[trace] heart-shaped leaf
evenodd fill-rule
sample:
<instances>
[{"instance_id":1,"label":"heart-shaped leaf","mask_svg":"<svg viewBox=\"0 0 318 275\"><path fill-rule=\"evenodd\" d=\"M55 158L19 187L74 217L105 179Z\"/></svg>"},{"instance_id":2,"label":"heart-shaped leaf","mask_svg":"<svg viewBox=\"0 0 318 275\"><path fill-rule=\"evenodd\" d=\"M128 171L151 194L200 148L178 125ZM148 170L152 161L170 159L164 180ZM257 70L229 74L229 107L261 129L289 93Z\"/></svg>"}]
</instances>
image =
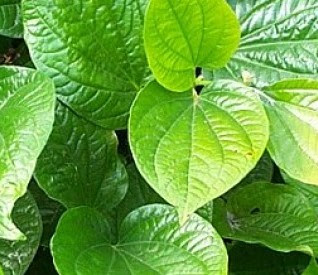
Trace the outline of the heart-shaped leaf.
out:
<instances>
[{"instance_id":1,"label":"heart-shaped leaf","mask_svg":"<svg viewBox=\"0 0 318 275\"><path fill-rule=\"evenodd\" d=\"M286 0L233 0L231 3L240 21L242 32L242 39L238 50L224 69L214 72L215 78L232 78L239 79L243 76L250 74L252 80L259 86L263 86L285 78L308 77L317 77L318 69L318 57L317 53L318 49L318 26L316 22L318 10L318 2L315 0L294 1Z\"/></svg>"},{"instance_id":2,"label":"heart-shaped leaf","mask_svg":"<svg viewBox=\"0 0 318 275\"><path fill-rule=\"evenodd\" d=\"M42 220L37 206L32 196L28 193L18 200L15 205L12 214L13 220L17 225L21 231L25 233L27 239L23 241L11 241L0 239L0 275L1 273L1 265L4 272L3 274L17 275L24 274L30 264L31 263L40 243L42 231Z\"/></svg>"},{"instance_id":3,"label":"heart-shaped leaf","mask_svg":"<svg viewBox=\"0 0 318 275\"><path fill-rule=\"evenodd\" d=\"M193 87L195 82L195 67L203 67L213 69L222 67L226 64L238 46L240 37L239 24L233 12L225 0L188 0L182 1L160 0L150 0L149 6L146 14L145 25L145 47L150 66L158 82L166 88L173 91L185 91Z\"/></svg>"},{"instance_id":4,"label":"heart-shaped leaf","mask_svg":"<svg viewBox=\"0 0 318 275\"><path fill-rule=\"evenodd\" d=\"M192 215L186 224L180 227L176 211L171 207L164 205L156 204L140 208L129 214L122 224L119 236L119 242L115 245L110 243L109 230L109 224L96 210L86 207L82 207L69 210L63 215L51 244L56 267L60 275L93 274L166 274L210 274L223 275L227 274L227 256L225 247L221 239L211 225L197 215ZM77 238L73 238L75 229L77 233ZM79 223L82 230L77 230Z\"/></svg>"},{"instance_id":5,"label":"heart-shaped leaf","mask_svg":"<svg viewBox=\"0 0 318 275\"><path fill-rule=\"evenodd\" d=\"M272 97L275 100L270 100L264 104L268 116L270 121L270 138L268 148L271 156L278 166L291 176L291 177L306 183L318 185L318 87L318 81L301 79L287 80L277 83L271 87L267 87L265 91L267 95Z\"/></svg>"},{"instance_id":6,"label":"heart-shaped leaf","mask_svg":"<svg viewBox=\"0 0 318 275\"><path fill-rule=\"evenodd\" d=\"M145 89L140 92L132 108L129 128L130 132L130 142L134 157L138 168L149 184L168 202L177 207L182 223L186 220L187 216L202 206L225 192L239 182L254 167L264 151L268 138L268 121L264 110L254 90L238 83L230 81L221 81L205 88L199 96L191 91L180 93L174 93L166 90L155 82L150 83Z\"/></svg>"},{"instance_id":7,"label":"heart-shaped leaf","mask_svg":"<svg viewBox=\"0 0 318 275\"><path fill-rule=\"evenodd\" d=\"M23 28L21 10L20 6L21 0L1 0L0 5L0 35L2 35L14 38L19 38L23 37Z\"/></svg>"},{"instance_id":8,"label":"heart-shaped leaf","mask_svg":"<svg viewBox=\"0 0 318 275\"><path fill-rule=\"evenodd\" d=\"M124 198L128 185L128 181L126 171L117 154L117 138L114 132L105 130L98 126L94 125L79 117L69 109L58 103L56 110L56 116L53 131L47 144L38 160L35 173L35 177L39 184L47 193L51 197L57 200L68 208L86 205L101 210L109 210L118 204Z\"/></svg>"},{"instance_id":9,"label":"heart-shaped leaf","mask_svg":"<svg viewBox=\"0 0 318 275\"><path fill-rule=\"evenodd\" d=\"M215 203L215 210L213 218L213 223L218 231L223 237L242 241L250 243L259 243L278 251L286 252L295 251L300 251L312 255L318 256L318 216L311 202L300 192L296 189L290 186L281 184L259 183L251 184L239 189L230 196L226 203L221 199L217 199Z\"/></svg>"},{"instance_id":10,"label":"heart-shaped leaf","mask_svg":"<svg viewBox=\"0 0 318 275\"><path fill-rule=\"evenodd\" d=\"M94 123L109 129L126 128L130 106L137 92L148 75L147 63L143 46L143 31L144 11L147 0L135 0L131 1L121 0L110 1L100 0L91 1L73 0L71 4L67 1L61 0L25 0L23 4L23 16L25 28L25 37L34 63L38 69L42 70L54 79L59 100L70 107L75 112Z\"/></svg>"},{"instance_id":11,"label":"heart-shaped leaf","mask_svg":"<svg viewBox=\"0 0 318 275\"><path fill-rule=\"evenodd\" d=\"M55 99L53 82L41 73L29 69L14 67L1 67L0 70L0 175L0 238L12 240L22 239L24 236L15 226L10 217L11 212L15 201L25 193L29 182L36 164L36 161L47 141L52 128L54 117L54 107Z\"/></svg>"}]
</instances>

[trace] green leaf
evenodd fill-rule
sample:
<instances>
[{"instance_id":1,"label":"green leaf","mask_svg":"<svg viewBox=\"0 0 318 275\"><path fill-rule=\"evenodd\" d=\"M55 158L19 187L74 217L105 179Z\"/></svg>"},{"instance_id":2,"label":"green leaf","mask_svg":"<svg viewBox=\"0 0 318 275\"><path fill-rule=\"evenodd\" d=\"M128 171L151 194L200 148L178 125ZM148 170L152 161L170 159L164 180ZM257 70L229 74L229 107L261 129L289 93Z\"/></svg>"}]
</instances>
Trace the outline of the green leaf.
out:
<instances>
[{"instance_id":1,"label":"green leaf","mask_svg":"<svg viewBox=\"0 0 318 275\"><path fill-rule=\"evenodd\" d=\"M318 10L318 4L316 0L304 0L300 1L280 0L243 0L245 1L235 0L231 3L240 21L242 33L242 39L238 50L224 69L214 72L215 78L228 78L241 79L248 72L252 77L256 85L261 87L285 78L312 77L316 78L318 71L317 67L318 57L316 53L318 49L318 27L316 23L316 19Z\"/></svg>"},{"instance_id":2,"label":"green leaf","mask_svg":"<svg viewBox=\"0 0 318 275\"><path fill-rule=\"evenodd\" d=\"M213 218L213 223L218 231L223 237L242 241L250 243L259 243L275 250L284 252L297 251L305 252L310 255L318 256L318 217L313 206L309 200L296 189L290 186L281 184L258 183L248 185L243 188L239 189L225 202L219 199L215 204L215 210Z\"/></svg>"},{"instance_id":3,"label":"green leaf","mask_svg":"<svg viewBox=\"0 0 318 275\"><path fill-rule=\"evenodd\" d=\"M19 38L23 37L23 28L21 11L20 4L21 0L1 0L0 7L0 35L2 35L14 38Z\"/></svg>"},{"instance_id":4,"label":"green leaf","mask_svg":"<svg viewBox=\"0 0 318 275\"><path fill-rule=\"evenodd\" d=\"M104 274L108 273L117 274L203 274L227 274L227 259L226 250L222 240L210 224L196 215L192 215L186 224L180 227L176 211L171 207L164 205L156 204L140 208L129 214L122 224L118 243L114 245L109 242L109 226L103 217L95 210L85 207L68 210L63 216L60 222L56 233L52 240L51 247L56 267L60 275L93 274ZM77 224L81 224L81 231L77 230ZM74 229L77 233L77 238L74 238Z\"/></svg>"},{"instance_id":5,"label":"green leaf","mask_svg":"<svg viewBox=\"0 0 318 275\"><path fill-rule=\"evenodd\" d=\"M11 241L0 239L0 265L3 269L4 275L17 275L24 274L34 257L39 246L42 232L42 223L40 213L34 200L29 192L17 201L14 207L12 215L14 221L22 232L24 232L28 240L22 241Z\"/></svg>"},{"instance_id":6,"label":"green leaf","mask_svg":"<svg viewBox=\"0 0 318 275\"><path fill-rule=\"evenodd\" d=\"M212 223L213 215L213 200L212 200L206 204L202 207L197 210L196 213L203 218L209 222Z\"/></svg>"},{"instance_id":7,"label":"green leaf","mask_svg":"<svg viewBox=\"0 0 318 275\"><path fill-rule=\"evenodd\" d=\"M311 258L313 259L311 260L309 265L306 269L302 274L303 275L314 275L318 274L318 265L315 258Z\"/></svg>"},{"instance_id":8,"label":"green leaf","mask_svg":"<svg viewBox=\"0 0 318 275\"><path fill-rule=\"evenodd\" d=\"M229 254L229 275L270 275L268 274L276 275L299 274L305 269L308 264L310 258L303 254L295 252L289 253L283 253L274 251L261 246L245 244L243 243L237 243L230 249Z\"/></svg>"},{"instance_id":9,"label":"green leaf","mask_svg":"<svg viewBox=\"0 0 318 275\"><path fill-rule=\"evenodd\" d=\"M88 206L102 210L109 210L118 204L124 198L128 185L126 171L117 154L117 148L118 142L115 133L96 126L79 117L69 109L64 107L62 104L58 104L56 110L56 117L52 133L46 146L38 160L35 173L35 177L39 184L49 196L58 201L68 208L80 206Z\"/></svg>"},{"instance_id":10,"label":"green leaf","mask_svg":"<svg viewBox=\"0 0 318 275\"><path fill-rule=\"evenodd\" d=\"M268 137L268 121L262 106L253 89L231 81L220 81L203 89L200 96L191 92L175 93L166 90L155 82L150 83L145 89L140 92L131 110L130 129L130 143L137 166L142 175L152 187L159 194L168 202L177 207L182 223L186 220L187 216L202 206L225 192L239 182L254 167L264 151Z\"/></svg>"},{"instance_id":11,"label":"green leaf","mask_svg":"<svg viewBox=\"0 0 318 275\"><path fill-rule=\"evenodd\" d=\"M49 248L49 242L54 233L59 219L65 210L65 209L61 204L56 201L49 198L42 189L38 186L36 182L32 180L29 184L28 189L31 193L37 203L41 215L43 226L43 232L41 240L41 245Z\"/></svg>"},{"instance_id":12,"label":"green leaf","mask_svg":"<svg viewBox=\"0 0 318 275\"><path fill-rule=\"evenodd\" d=\"M238 47L240 37L239 24L233 12L225 0L203 0L199 1L193 0L182 1L160 0L151 0L146 14L145 25L145 47L150 67L159 83L169 90L183 92L193 87L195 83L195 67L201 67L213 69L224 66Z\"/></svg>"},{"instance_id":13,"label":"green leaf","mask_svg":"<svg viewBox=\"0 0 318 275\"><path fill-rule=\"evenodd\" d=\"M279 82L272 86L266 88L265 93L273 99L264 104L270 121L270 138L268 146L268 150L276 164L287 173L291 177L306 183L318 185L318 126L318 81L314 80L298 79L293 80L286 80Z\"/></svg>"},{"instance_id":14,"label":"green leaf","mask_svg":"<svg viewBox=\"0 0 318 275\"><path fill-rule=\"evenodd\" d=\"M144 11L147 0L134 0L130 1L122 0L106 1L102 0L90 1L74 0L70 5L68 1L60 0L24 0L23 5L23 16L25 28L25 38L29 47L32 59L36 67L49 75L55 83L59 100L68 106L81 116L98 125L111 129L126 128L130 105L149 74L143 44L143 31Z\"/></svg>"},{"instance_id":15,"label":"green leaf","mask_svg":"<svg viewBox=\"0 0 318 275\"><path fill-rule=\"evenodd\" d=\"M54 87L52 81L39 72L29 69L14 67L0 67L0 118L0 159L0 238L12 240L24 239L23 235L14 225L10 217L15 201L25 193L32 174L35 167L36 161L47 141L52 128L54 117Z\"/></svg>"}]
</instances>

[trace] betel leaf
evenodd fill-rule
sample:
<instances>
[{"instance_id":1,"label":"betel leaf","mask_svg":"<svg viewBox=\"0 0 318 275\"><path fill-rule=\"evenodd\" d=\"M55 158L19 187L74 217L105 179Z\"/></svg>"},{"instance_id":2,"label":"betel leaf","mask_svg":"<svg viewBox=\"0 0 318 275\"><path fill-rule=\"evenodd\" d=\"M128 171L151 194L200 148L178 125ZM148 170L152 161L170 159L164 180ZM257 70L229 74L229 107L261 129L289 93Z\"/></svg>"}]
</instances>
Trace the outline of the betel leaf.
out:
<instances>
[{"instance_id":1,"label":"betel leaf","mask_svg":"<svg viewBox=\"0 0 318 275\"><path fill-rule=\"evenodd\" d=\"M270 123L270 137L268 147L271 156L278 166L293 178L310 184L314 184L318 185L318 89L318 81L314 80L298 79L292 80L285 80L265 88L265 93L272 98L264 104Z\"/></svg>"},{"instance_id":2,"label":"betel leaf","mask_svg":"<svg viewBox=\"0 0 318 275\"><path fill-rule=\"evenodd\" d=\"M284 252L297 251L304 252L310 255L318 256L318 217L312 204L303 194L296 189L290 186L282 184L258 183L248 185L243 188L239 189L228 199L226 203L221 199L216 200L214 210L213 223L218 231L223 237L242 241L250 243L260 243L274 250Z\"/></svg>"},{"instance_id":3,"label":"betel leaf","mask_svg":"<svg viewBox=\"0 0 318 275\"><path fill-rule=\"evenodd\" d=\"M132 107L129 126L130 134L130 143L137 166L141 173L150 185L168 202L178 208L181 222L185 221L187 216L208 202L222 194L239 182L254 167L264 151L268 137L268 123L265 112L253 89L231 81L219 81L210 86L204 88L200 96L189 91L182 93L174 93L166 90L154 81L139 93Z\"/></svg>"},{"instance_id":4,"label":"betel leaf","mask_svg":"<svg viewBox=\"0 0 318 275\"><path fill-rule=\"evenodd\" d=\"M17 201L14 207L12 215L14 221L22 232L26 235L27 239L22 241L12 241L0 239L0 265L3 269L5 275L19 275L24 274L31 262L39 246L42 232L42 223L40 214L37 206L33 198L29 192Z\"/></svg>"},{"instance_id":5,"label":"betel leaf","mask_svg":"<svg viewBox=\"0 0 318 275\"><path fill-rule=\"evenodd\" d=\"M24 238L23 234L15 226L10 217L14 202L26 192L27 186L34 170L37 158L41 152L46 143L52 128L54 117L54 105L55 99L53 82L43 74L30 69L14 67L0 67L0 176L0 238L15 240Z\"/></svg>"},{"instance_id":6,"label":"betel leaf","mask_svg":"<svg viewBox=\"0 0 318 275\"><path fill-rule=\"evenodd\" d=\"M25 28L25 39L29 47L32 59L36 67L49 75L54 81L57 88L58 99L68 106L81 116L101 126L110 129L126 128L130 106L136 94L149 74L143 44L143 31L144 11L147 0L133 0L128 2L124 0L105 1L101 0L92 1L74 0L70 2L62 0L23 0L23 16Z\"/></svg>"},{"instance_id":7,"label":"betel leaf","mask_svg":"<svg viewBox=\"0 0 318 275\"><path fill-rule=\"evenodd\" d=\"M0 5L0 35L2 35L14 38L19 38L23 37L23 28L21 11L20 4L21 0L1 0Z\"/></svg>"},{"instance_id":8,"label":"betel leaf","mask_svg":"<svg viewBox=\"0 0 318 275\"><path fill-rule=\"evenodd\" d=\"M276 275L301 274L309 263L310 257L304 254L296 252L288 253L283 253L271 250L262 246L253 245L241 243L239 242L232 247L229 252L229 275L270 275L268 274Z\"/></svg>"},{"instance_id":9,"label":"betel leaf","mask_svg":"<svg viewBox=\"0 0 318 275\"><path fill-rule=\"evenodd\" d=\"M157 81L166 88L173 91L185 91L193 87L195 82L195 67L216 68L220 68L226 64L238 46L240 37L239 24L233 12L225 0L203 0L199 1L195 0L178 1L164 0L151 0L146 13L145 26L145 47L150 67L155 75Z\"/></svg>"},{"instance_id":10,"label":"betel leaf","mask_svg":"<svg viewBox=\"0 0 318 275\"><path fill-rule=\"evenodd\" d=\"M61 104L57 104L55 121L52 133L46 146L38 160L35 172L35 177L38 183L50 197L57 200L68 208L86 205L95 208L102 210L108 210L118 204L123 198L128 187L126 171L117 154L117 146L118 142L115 133L94 125L79 117L70 110Z\"/></svg>"},{"instance_id":11,"label":"betel leaf","mask_svg":"<svg viewBox=\"0 0 318 275\"><path fill-rule=\"evenodd\" d=\"M178 217L174 208L165 205L155 204L140 208L130 213L122 223L117 244L111 244L109 240L109 226L106 220L96 210L84 207L68 210L59 223L56 233L52 240L51 246L56 267L60 275L91 274L138 274L142 275L159 274L218 274L227 275L227 256L225 247L220 237L210 224L195 214L181 227L178 222ZM77 238L74 238L74 229L77 233ZM82 230L77 230L79 223Z\"/></svg>"},{"instance_id":12,"label":"betel leaf","mask_svg":"<svg viewBox=\"0 0 318 275\"><path fill-rule=\"evenodd\" d=\"M318 47L318 28L316 21L318 10L318 4L316 0L303 0L299 1L281 0L235 0L231 3L240 21L242 33L240 46L238 50L224 69L214 72L215 78L230 78L241 79L242 75L249 73L254 81L254 83L260 87L264 86L284 78L309 77L316 77L318 72L318 57L317 53Z\"/></svg>"}]
</instances>

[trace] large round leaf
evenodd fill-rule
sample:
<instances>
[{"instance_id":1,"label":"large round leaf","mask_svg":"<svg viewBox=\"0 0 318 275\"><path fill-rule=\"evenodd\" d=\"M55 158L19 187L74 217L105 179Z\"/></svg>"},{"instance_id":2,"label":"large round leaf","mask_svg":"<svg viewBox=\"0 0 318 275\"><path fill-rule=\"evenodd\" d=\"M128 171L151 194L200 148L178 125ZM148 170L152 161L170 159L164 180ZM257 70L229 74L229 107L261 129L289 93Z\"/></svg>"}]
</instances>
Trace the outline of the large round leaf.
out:
<instances>
[{"instance_id":1,"label":"large round leaf","mask_svg":"<svg viewBox=\"0 0 318 275\"><path fill-rule=\"evenodd\" d=\"M56 267L60 275L93 274L138 274L142 275L161 274L200 274L204 275L208 274L223 275L227 274L227 256L225 247L221 239L210 224L196 215L192 215L186 224L180 227L176 211L171 207L164 205L156 204L137 209L129 215L122 223L117 245L109 243L109 225L97 211L86 207L71 209L63 216L51 244ZM77 230L80 223L81 231ZM73 232L77 232L76 237Z\"/></svg>"},{"instance_id":2,"label":"large round leaf","mask_svg":"<svg viewBox=\"0 0 318 275\"><path fill-rule=\"evenodd\" d=\"M108 210L118 204L123 198L126 192L128 185L128 181L125 168L118 157L117 150L118 141L114 132L103 129L79 117L70 110L59 103L56 109L56 116L53 131L47 144L38 160L35 172L35 177L39 184L47 193L51 197L57 200L67 207L85 206L95 207L101 210Z\"/></svg>"},{"instance_id":3,"label":"large round leaf","mask_svg":"<svg viewBox=\"0 0 318 275\"><path fill-rule=\"evenodd\" d=\"M318 217L314 207L310 201L299 191L295 188L284 184L254 183L239 189L230 196L226 203L221 199L215 201L215 208L213 219L213 223L220 234L225 238L239 240L250 243L259 243L278 251L286 252L295 251L300 251L317 257L318 253Z\"/></svg>"},{"instance_id":4,"label":"large round leaf","mask_svg":"<svg viewBox=\"0 0 318 275\"><path fill-rule=\"evenodd\" d=\"M14 221L20 229L21 231L25 233L27 240L21 241L11 241L0 239L0 275L1 273L1 265L5 275L19 275L24 274L31 262L38 248L40 242L42 231L42 225L41 216L34 200L31 195L28 193L17 201L14 207L12 215Z\"/></svg>"},{"instance_id":5,"label":"large round leaf","mask_svg":"<svg viewBox=\"0 0 318 275\"><path fill-rule=\"evenodd\" d=\"M137 92L148 74L147 65L143 45L143 29L144 11L147 0L133 0L128 2L124 0L116 0L112 1L98 0L94 1L82 0L67 1L61 0L24 0L23 5L25 32L25 38L30 49L31 56L37 68L42 70L54 79L59 99L80 115L93 122L109 129L126 128L126 124L130 106Z\"/></svg>"},{"instance_id":6,"label":"large round leaf","mask_svg":"<svg viewBox=\"0 0 318 275\"><path fill-rule=\"evenodd\" d=\"M130 143L137 166L148 183L167 201L177 207L182 221L186 220L187 216L214 198L218 197L236 184L254 167L264 151L268 138L268 122L262 105L252 89L235 82L227 81L219 81L204 89L200 96L189 91L184 93L174 93L166 90L155 82L150 83L138 96L131 110L130 129Z\"/></svg>"},{"instance_id":7,"label":"large round leaf","mask_svg":"<svg viewBox=\"0 0 318 275\"><path fill-rule=\"evenodd\" d=\"M0 35L2 35L15 38L19 38L23 36L23 28L21 11L20 4L21 0L1 0L0 5Z\"/></svg>"},{"instance_id":8,"label":"large round leaf","mask_svg":"<svg viewBox=\"0 0 318 275\"><path fill-rule=\"evenodd\" d=\"M14 67L1 67L0 70L0 238L6 238L12 240L21 239L24 235L13 225L10 215L15 201L24 194L31 177L38 157L46 143L52 128L54 117L54 102L55 102L53 82L42 74L33 70Z\"/></svg>"},{"instance_id":9,"label":"large round leaf","mask_svg":"<svg viewBox=\"0 0 318 275\"><path fill-rule=\"evenodd\" d=\"M284 78L307 77L317 77L318 69L318 25L315 23L318 15L318 2L315 0L301 0L297 1L289 0L232 0L231 3L240 21L242 32L242 37L240 47L226 67L220 71L215 72L215 77L223 77L240 79L245 70L249 72L254 78L255 83L260 87Z\"/></svg>"},{"instance_id":10,"label":"large round leaf","mask_svg":"<svg viewBox=\"0 0 318 275\"><path fill-rule=\"evenodd\" d=\"M150 66L158 82L168 89L175 91L185 91L194 86L195 78L195 67L202 67L214 69L224 66L230 58L238 46L240 36L239 23L231 9L228 5L225 0L185 0L181 1L161 0L150 0L149 6L146 14L145 25L145 47Z\"/></svg>"},{"instance_id":11,"label":"large round leaf","mask_svg":"<svg viewBox=\"0 0 318 275\"><path fill-rule=\"evenodd\" d=\"M318 87L318 81L301 79L286 80L266 88L266 93L274 99L266 102L265 106L270 122L270 138L268 146L269 151L276 164L292 177L306 183L318 185Z\"/></svg>"}]
</instances>

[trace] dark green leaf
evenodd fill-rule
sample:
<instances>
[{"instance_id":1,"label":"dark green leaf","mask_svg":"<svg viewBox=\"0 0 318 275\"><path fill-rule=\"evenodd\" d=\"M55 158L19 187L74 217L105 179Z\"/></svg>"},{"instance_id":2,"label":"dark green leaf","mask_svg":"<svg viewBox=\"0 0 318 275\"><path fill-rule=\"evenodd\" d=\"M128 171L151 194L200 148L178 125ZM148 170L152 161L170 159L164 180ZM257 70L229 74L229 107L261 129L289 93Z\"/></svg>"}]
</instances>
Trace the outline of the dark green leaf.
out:
<instances>
[{"instance_id":1,"label":"dark green leaf","mask_svg":"<svg viewBox=\"0 0 318 275\"><path fill-rule=\"evenodd\" d=\"M36 163L36 161L47 141L52 128L54 117L54 107L55 99L53 82L42 74L30 69L15 67L0 67L0 171L0 238L4 238L12 240L23 239L23 235L15 226L12 222L10 215L15 201L25 193Z\"/></svg>"},{"instance_id":2,"label":"dark green leaf","mask_svg":"<svg viewBox=\"0 0 318 275\"><path fill-rule=\"evenodd\" d=\"M1 0L0 5L0 35L2 35L14 38L21 38L23 35L23 28L21 11L20 4L21 0Z\"/></svg>"},{"instance_id":3,"label":"dark green leaf","mask_svg":"<svg viewBox=\"0 0 318 275\"><path fill-rule=\"evenodd\" d=\"M42 223L40 214L36 204L32 196L28 193L17 201L14 207L12 215L13 220L17 225L21 231L25 233L27 240L23 241L9 241L0 239L0 265L3 269L5 275L19 275L24 274L36 253L40 242L42 231Z\"/></svg>"},{"instance_id":4,"label":"dark green leaf","mask_svg":"<svg viewBox=\"0 0 318 275\"><path fill-rule=\"evenodd\" d=\"M128 216L121 225L119 241L115 246L109 243L109 225L105 220L96 210L84 207L69 210L63 215L51 245L55 264L60 275L93 274L138 274L142 275L159 274L217 274L223 275L227 274L227 259L226 250L222 240L210 224L196 215L192 215L190 219L180 228L177 212L171 207L164 205L156 204L137 209ZM81 230L78 230L78 225L81 225ZM76 231L76 238L73 237Z\"/></svg>"}]
</instances>

